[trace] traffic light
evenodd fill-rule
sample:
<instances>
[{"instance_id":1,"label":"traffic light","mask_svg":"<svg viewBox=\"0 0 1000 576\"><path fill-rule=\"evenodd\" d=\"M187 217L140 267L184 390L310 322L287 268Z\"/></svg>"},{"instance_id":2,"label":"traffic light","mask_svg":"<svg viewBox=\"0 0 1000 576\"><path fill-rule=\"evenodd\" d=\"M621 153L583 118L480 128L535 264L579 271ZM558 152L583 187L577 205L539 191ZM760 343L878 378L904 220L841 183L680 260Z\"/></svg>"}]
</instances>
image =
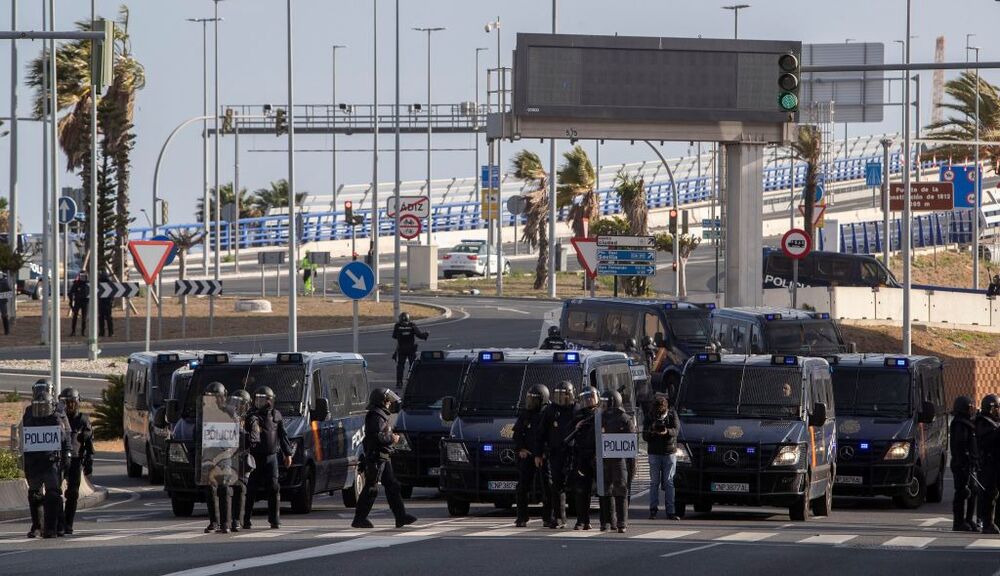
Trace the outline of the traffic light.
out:
<instances>
[{"instance_id":1,"label":"traffic light","mask_svg":"<svg viewBox=\"0 0 1000 576\"><path fill-rule=\"evenodd\" d=\"M275 112L275 126L276 136L279 136L288 132L288 125L286 113L285 109L277 109Z\"/></svg>"},{"instance_id":2,"label":"traffic light","mask_svg":"<svg viewBox=\"0 0 1000 576\"><path fill-rule=\"evenodd\" d=\"M689 210L682 210L682 227L681 225L682 234L689 234Z\"/></svg>"},{"instance_id":3,"label":"traffic light","mask_svg":"<svg viewBox=\"0 0 1000 576\"><path fill-rule=\"evenodd\" d=\"M160 216L160 224L165 225L169 223L168 214L168 203L166 200L160 199L160 207L161 211Z\"/></svg>"},{"instance_id":4,"label":"traffic light","mask_svg":"<svg viewBox=\"0 0 1000 576\"><path fill-rule=\"evenodd\" d=\"M353 219L354 221L353 212L353 206L352 201L347 200L349 201L345 201L344 206L345 214L344 218L347 223L353 225Z\"/></svg>"},{"instance_id":5,"label":"traffic light","mask_svg":"<svg viewBox=\"0 0 1000 576\"><path fill-rule=\"evenodd\" d=\"M779 70L778 85L779 89L778 100L779 107L786 112L797 112L799 105L800 67L799 59L793 53L787 53L780 56L778 62Z\"/></svg>"},{"instance_id":6,"label":"traffic light","mask_svg":"<svg viewBox=\"0 0 1000 576\"><path fill-rule=\"evenodd\" d=\"M104 33L104 39L100 41L92 41L91 60L91 68L92 84L104 88L111 86L113 79L115 26L113 21L103 19L92 21L92 31Z\"/></svg>"},{"instance_id":7,"label":"traffic light","mask_svg":"<svg viewBox=\"0 0 1000 576\"><path fill-rule=\"evenodd\" d=\"M677 235L677 229L678 209L672 208L669 213L669 230L671 235Z\"/></svg>"},{"instance_id":8,"label":"traffic light","mask_svg":"<svg viewBox=\"0 0 1000 576\"><path fill-rule=\"evenodd\" d=\"M224 134L233 132L234 124L234 112L232 108L226 108L223 119L222 131Z\"/></svg>"}]
</instances>

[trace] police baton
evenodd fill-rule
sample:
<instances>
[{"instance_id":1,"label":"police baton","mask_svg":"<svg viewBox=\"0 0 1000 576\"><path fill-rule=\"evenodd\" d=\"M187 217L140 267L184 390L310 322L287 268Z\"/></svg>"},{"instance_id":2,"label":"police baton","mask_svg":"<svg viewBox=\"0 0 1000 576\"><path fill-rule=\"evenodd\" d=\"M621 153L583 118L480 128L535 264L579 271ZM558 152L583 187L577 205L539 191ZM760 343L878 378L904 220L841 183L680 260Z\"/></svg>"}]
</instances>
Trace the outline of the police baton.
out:
<instances>
[{"instance_id":1,"label":"police baton","mask_svg":"<svg viewBox=\"0 0 1000 576\"><path fill-rule=\"evenodd\" d=\"M979 489L981 491L985 493L986 491L985 487L980 483L975 472L971 472L973 473L970 473L970 478L975 484Z\"/></svg>"}]
</instances>

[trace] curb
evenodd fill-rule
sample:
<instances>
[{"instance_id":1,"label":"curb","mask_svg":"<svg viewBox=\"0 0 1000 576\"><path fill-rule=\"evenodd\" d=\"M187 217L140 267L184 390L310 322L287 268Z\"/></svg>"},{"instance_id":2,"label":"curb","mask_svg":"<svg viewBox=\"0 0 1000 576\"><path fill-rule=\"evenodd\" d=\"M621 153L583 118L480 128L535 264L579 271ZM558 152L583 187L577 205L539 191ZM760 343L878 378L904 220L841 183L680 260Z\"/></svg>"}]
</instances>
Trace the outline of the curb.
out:
<instances>
[{"instance_id":1,"label":"curb","mask_svg":"<svg viewBox=\"0 0 1000 576\"><path fill-rule=\"evenodd\" d=\"M524 296L503 296L499 297L487 295L482 293L475 295L459 293L422 292L414 291L408 293L409 295L430 298L440 298L477 299L508 300L513 301L536 302L564 302L563 298L536 297ZM420 302L423 304L433 306L432 304Z\"/></svg>"},{"instance_id":2,"label":"curb","mask_svg":"<svg viewBox=\"0 0 1000 576\"><path fill-rule=\"evenodd\" d=\"M28 519L27 502L27 482L24 478L0 482L0 507L0 520ZM81 483L81 492L78 502L78 510L92 508L106 501L109 493L106 487L93 485L89 478L84 477Z\"/></svg>"}]
</instances>

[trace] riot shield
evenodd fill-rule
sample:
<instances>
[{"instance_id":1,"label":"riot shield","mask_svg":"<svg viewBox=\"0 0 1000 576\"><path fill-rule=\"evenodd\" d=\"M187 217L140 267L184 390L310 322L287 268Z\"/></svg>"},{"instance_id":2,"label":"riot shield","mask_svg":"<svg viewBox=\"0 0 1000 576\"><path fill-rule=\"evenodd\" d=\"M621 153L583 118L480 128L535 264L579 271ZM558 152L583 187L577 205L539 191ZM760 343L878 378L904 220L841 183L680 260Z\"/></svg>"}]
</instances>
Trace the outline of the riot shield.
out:
<instances>
[{"instance_id":1,"label":"riot shield","mask_svg":"<svg viewBox=\"0 0 1000 576\"><path fill-rule=\"evenodd\" d=\"M198 485L232 485L237 482L239 473L238 456L240 445L240 428L238 416L234 408L225 397L203 396L199 405L198 428L200 432L200 439L197 446L198 469L197 480Z\"/></svg>"}]
</instances>

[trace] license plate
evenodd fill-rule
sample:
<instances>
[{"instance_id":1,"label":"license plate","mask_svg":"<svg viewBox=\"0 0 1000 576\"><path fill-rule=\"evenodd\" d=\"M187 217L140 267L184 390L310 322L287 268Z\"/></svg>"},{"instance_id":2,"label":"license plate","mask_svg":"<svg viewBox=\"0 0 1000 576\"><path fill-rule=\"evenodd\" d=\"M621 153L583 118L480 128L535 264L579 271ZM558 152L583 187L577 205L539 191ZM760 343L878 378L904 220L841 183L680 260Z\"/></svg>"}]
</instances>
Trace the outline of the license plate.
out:
<instances>
[{"instance_id":1,"label":"license plate","mask_svg":"<svg viewBox=\"0 0 1000 576\"><path fill-rule=\"evenodd\" d=\"M428 476L439 476L440 471L439 467L430 467L432 468L428 468L427 473Z\"/></svg>"},{"instance_id":2,"label":"license plate","mask_svg":"<svg viewBox=\"0 0 1000 576\"><path fill-rule=\"evenodd\" d=\"M517 489L517 481L488 481L487 486L489 490L494 491L512 491Z\"/></svg>"},{"instance_id":3,"label":"license plate","mask_svg":"<svg viewBox=\"0 0 1000 576\"><path fill-rule=\"evenodd\" d=\"M837 475L835 479L835 484L854 485L859 485L863 484L863 476L851 476Z\"/></svg>"},{"instance_id":4,"label":"license plate","mask_svg":"<svg viewBox=\"0 0 1000 576\"><path fill-rule=\"evenodd\" d=\"M749 492L749 483L729 483L715 482L711 484L711 491L716 492L745 493Z\"/></svg>"}]
</instances>

